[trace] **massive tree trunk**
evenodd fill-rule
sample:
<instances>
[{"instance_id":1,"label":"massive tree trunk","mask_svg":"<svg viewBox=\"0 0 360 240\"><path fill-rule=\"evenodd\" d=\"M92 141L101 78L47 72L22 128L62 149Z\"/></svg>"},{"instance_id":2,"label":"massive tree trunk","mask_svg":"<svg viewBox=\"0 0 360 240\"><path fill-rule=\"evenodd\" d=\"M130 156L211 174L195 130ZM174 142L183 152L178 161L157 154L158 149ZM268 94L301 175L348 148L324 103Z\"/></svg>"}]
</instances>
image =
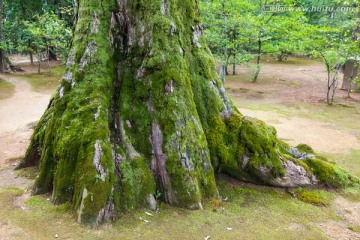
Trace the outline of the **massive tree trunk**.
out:
<instances>
[{"instance_id":1,"label":"massive tree trunk","mask_svg":"<svg viewBox=\"0 0 360 240\"><path fill-rule=\"evenodd\" d=\"M281 187L310 185L322 182L335 186L350 183L332 174L335 170L350 179L347 175L332 165L295 150L276 138L276 130L255 119L242 116L229 98L217 76L213 59L202 35L203 29L199 21L198 0L153 0L149 1L123 0L81 0L76 2L76 24L72 46L67 63L67 71L57 93L51 101L47 110L36 128L26 155L19 168L40 165L39 175L35 183L34 192L38 194L52 192L52 198L55 203L70 201L77 211L79 222L95 224L112 219L118 213L151 203L153 208L155 191L161 193L162 200L170 204L191 209L202 208L202 199L207 198L218 198L218 193L214 173L221 172L242 180ZM325 166L329 169L324 173L321 166Z\"/></svg>"}]
</instances>

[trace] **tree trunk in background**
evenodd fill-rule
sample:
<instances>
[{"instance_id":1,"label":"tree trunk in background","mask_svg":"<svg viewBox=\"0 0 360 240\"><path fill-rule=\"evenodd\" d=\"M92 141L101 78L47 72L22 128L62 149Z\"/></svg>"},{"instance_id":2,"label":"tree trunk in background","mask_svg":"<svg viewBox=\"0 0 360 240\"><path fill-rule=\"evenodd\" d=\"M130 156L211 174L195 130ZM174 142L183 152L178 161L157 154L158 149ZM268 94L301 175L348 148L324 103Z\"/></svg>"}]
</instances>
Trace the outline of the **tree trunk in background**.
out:
<instances>
[{"instance_id":1,"label":"tree trunk in background","mask_svg":"<svg viewBox=\"0 0 360 240\"><path fill-rule=\"evenodd\" d=\"M352 83L352 80L357 77L358 77L359 63L359 59L350 59L346 61L345 66L343 83L341 89L349 91L349 94L351 90L358 91L359 91L359 87L356 83ZM358 12L358 20L357 27L353 32L353 40L356 41L358 40L360 32L360 12ZM358 62L356 64L355 60L356 61Z\"/></svg>"},{"instance_id":2,"label":"tree trunk in background","mask_svg":"<svg viewBox=\"0 0 360 240\"><path fill-rule=\"evenodd\" d=\"M50 46L49 51L48 57L50 61L56 61L57 60L57 56L53 48L51 48Z\"/></svg>"},{"instance_id":3,"label":"tree trunk in background","mask_svg":"<svg viewBox=\"0 0 360 240\"><path fill-rule=\"evenodd\" d=\"M262 46L262 42L261 38L262 34L262 31L259 31L258 42L258 46L256 62L256 67L252 82L254 83L258 81L257 80L259 76L261 69L261 60Z\"/></svg>"},{"instance_id":4,"label":"tree trunk in background","mask_svg":"<svg viewBox=\"0 0 360 240\"><path fill-rule=\"evenodd\" d=\"M358 77L358 73L359 67L354 60L347 60L345 64L344 75L344 77L341 89L343 90L352 91L359 91L359 88L357 84L356 83L352 83L352 80Z\"/></svg>"},{"instance_id":5,"label":"tree trunk in background","mask_svg":"<svg viewBox=\"0 0 360 240\"><path fill-rule=\"evenodd\" d=\"M319 180L328 183L325 179L315 177L317 168L312 172L312 166L325 166L329 169L335 169L332 165L316 160L301 161L290 155L290 147L276 138L276 130L255 119L242 116L229 98L216 72L214 61L202 35L203 29L199 22L198 0L153 0L149 1L125 0L109 1L86 0L77 2L75 9L77 18L72 45L67 64L67 71L57 92L35 130L25 158L17 168L39 165L39 173L33 191L38 194L52 192L52 200L57 203L70 202L77 211L79 223L98 224L112 219L119 213L149 204L154 209L154 192L161 192L162 200L172 205L193 209L202 208L203 198L218 198L218 193L214 173L221 172L249 182L285 187L317 184Z\"/></svg>"},{"instance_id":6,"label":"tree trunk in background","mask_svg":"<svg viewBox=\"0 0 360 240\"><path fill-rule=\"evenodd\" d=\"M31 65L34 65L33 54L31 51L29 54L30 55L30 59Z\"/></svg>"}]
</instances>

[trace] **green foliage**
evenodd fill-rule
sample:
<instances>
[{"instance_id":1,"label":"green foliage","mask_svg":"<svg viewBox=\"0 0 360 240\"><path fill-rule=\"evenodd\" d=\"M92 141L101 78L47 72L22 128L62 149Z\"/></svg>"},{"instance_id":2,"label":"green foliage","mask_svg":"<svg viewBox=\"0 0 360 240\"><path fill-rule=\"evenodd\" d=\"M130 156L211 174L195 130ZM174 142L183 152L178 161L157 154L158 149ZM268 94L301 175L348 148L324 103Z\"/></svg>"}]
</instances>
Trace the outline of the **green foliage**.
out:
<instances>
[{"instance_id":1,"label":"green foliage","mask_svg":"<svg viewBox=\"0 0 360 240\"><path fill-rule=\"evenodd\" d=\"M34 21L25 21L24 24L26 28L25 31L30 36L31 40L31 45L36 51L40 58L40 54L44 52L48 55L50 50L55 51L61 58L64 62L66 60L69 47L70 43L71 33L71 29L67 28L64 20L59 19L57 15L52 12L47 12L41 15L34 15Z\"/></svg>"},{"instance_id":2,"label":"green foliage","mask_svg":"<svg viewBox=\"0 0 360 240\"><path fill-rule=\"evenodd\" d=\"M1 44L1 48L6 51L17 52L25 54L37 52L37 47L44 47L44 42L47 38L48 45L65 61L71 34L70 28L73 24L73 11L72 7L73 3L71 0L60 0L54 1L36 0L32 1L20 0L4 0L3 23L3 38ZM44 39L39 40L41 37ZM41 46L38 45L40 42Z\"/></svg>"},{"instance_id":3,"label":"green foliage","mask_svg":"<svg viewBox=\"0 0 360 240\"><path fill-rule=\"evenodd\" d=\"M260 0L255 1L243 0L236 0L226 1L222 0L212 1L208 1L202 0L203 19L206 29L207 40L214 54L222 59L222 64L226 66L231 62L232 64L245 63L257 58L257 62L254 71L254 79L256 80L261 68L259 60L264 53L276 54L280 60L284 60L287 54L292 53L300 53L304 47L302 42L303 36L306 32L306 27L303 23L307 20L302 12L271 12L266 10L266 5L276 4L289 7L295 6L295 2L290 0L285 0L273 2L268 2Z\"/></svg>"}]
</instances>

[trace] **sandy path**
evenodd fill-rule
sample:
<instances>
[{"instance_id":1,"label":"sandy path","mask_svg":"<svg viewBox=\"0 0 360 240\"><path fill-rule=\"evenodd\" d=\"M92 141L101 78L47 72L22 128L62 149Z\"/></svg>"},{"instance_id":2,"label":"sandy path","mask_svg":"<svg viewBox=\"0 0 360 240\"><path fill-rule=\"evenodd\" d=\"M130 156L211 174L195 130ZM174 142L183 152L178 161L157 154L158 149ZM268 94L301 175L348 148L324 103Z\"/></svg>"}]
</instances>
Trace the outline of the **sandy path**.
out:
<instances>
[{"instance_id":1,"label":"sandy path","mask_svg":"<svg viewBox=\"0 0 360 240\"><path fill-rule=\"evenodd\" d=\"M343 153L351 151L353 149L360 149L360 140L355 136L340 130L335 124L316 121L310 119L294 117L292 118L286 118L279 114L257 110L239 109L241 113L248 116L257 118L276 128L278 133L279 138L294 146L303 143L307 144L313 147L315 151L326 153Z\"/></svg>"},{"instance_id":2,"label":"sandy path","mask_svg":"<svg viewBox=\"0 0 360 240\"><path fill-rule=\"evenodd\" d=\"M38 93L31 90L31 86L24 80L16 79L18 78L9 77L4 75L0 75L0 79L1 78L11 83L15 86L15 94L11 98L0 100L0 133L7 131L13 131L25 126L29 123L34 121L38 121L47 105L49 101L50 95Z\"/></svg>"},{"instance_id":3,"label":"sandy path","mask_svg":"<svg viewBox=\"0 0 360 240\"><path fill-rule=\"evenodd\" d=\"M11 98L0 100L0 167L4 165L6 160L13 158L20 157L24 155L30 137L32 132L26 125L32 122L39 120L47 106L51 95L38 93L31 90L31 86L24 80L18 79L15 77L11 77L3 75L0 75L1 78L11 83L15 86L15 93Z\"/></svg>"}]
</instances>

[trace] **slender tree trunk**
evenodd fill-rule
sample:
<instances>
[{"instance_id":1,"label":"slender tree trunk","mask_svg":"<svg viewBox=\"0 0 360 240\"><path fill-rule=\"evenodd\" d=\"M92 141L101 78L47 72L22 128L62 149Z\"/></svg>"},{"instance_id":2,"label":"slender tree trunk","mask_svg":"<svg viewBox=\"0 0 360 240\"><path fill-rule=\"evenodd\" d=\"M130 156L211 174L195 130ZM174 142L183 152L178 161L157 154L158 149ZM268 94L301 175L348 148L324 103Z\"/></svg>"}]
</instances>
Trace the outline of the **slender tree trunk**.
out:
<instances>
[{"instance_id":1,"label":"slender tree trunk","mask_svg":"<svg viewBox=\"0 0 360 240\"><path fill-rule=\"evenodd\" d=\"M260 73L261 67L261 56L262 48L261 31L259 34L258 44L258 48L256 62L256 69L254 75L252 83L253 81L253 83L257 82L258 77Z\"/></svg>"},{"instance_id":2,"label":"slender tree trunk","mask_svg":"<svg viewBox=\"0 0 360 240\"><path fill-rule=\"evenodd\" d=\"M332 105L331 100L330 102L330 97L331 85L330 86L331 73L330 68L327 64L327 76L328 74L327 81L327 103L328 105Z\"/></svg>"},{"instance_id":3,"label":"slender tree trunk","mask_svg":"<svg viewBox=\"0 0 360 240\"><path fill-rule=\"evenodd\" d=\"M49 71L51 77L52 75L52 71L50 61L50 57L51 59L50 54L51 56L50 51L51 53L49 46L47 46L47 60Z\"/></svg>"},{"instance_id":4,"label":"slender tree trunk","mask_svg":"<svg viewBox=\"0 0 360 240\"><path fill-rule=\"evenodd\" d=\"M221 80L224 85L226 81L226 70L227 66L225 64L221 64L219 74L218 76L220 80Z\"/></svg>"},{"instance_id":5,"label":"slender tree trunk","mask_svg":"<svg viewBox=\"0 0 360 240\"><path fill-rule=\"evenodd\" d=\"M242 116L227 95L222 82L218 79L214 62L202 34L203 29L199 22L198 1L168 0L134 1L87 0L76 2L75 11L77 16L72 46L67 63L67 71L57 92L35 130L25 157L18 168L39 165L39 174L34 187L34 194L52 192L52 200L57 203L70 202L77 211L79 223L97 224L113 219L118 213L149 205L154 209L155 192L161 192L161 200L173 205L193 209L202 208L203 198L218 198L218 193L214 173L221 172L237 178L251 182L285 187L317 184L316 173L309 170L306 163L333 169L333 165L310 159L300 163L290 156L290 147L276 138L276 130L255 119ZM340 181L332 178L331 186ZM318 179L327 183L325 179Z\"/></svg>"},{"instance_id":6,"label":"slender tree trunk","mask_svg":"<svg viewBox=\"0 0 360 240\"><path fill-rule=\"evenodd\" d=\"M41 54L40 52L37 52L38 64L38 74L42 73L41 72L41 57L42 59ZM38 48L37 51L39 51Z\"/></svg>"},{"instance_id":7,"label":"slender tree trunk","mask_svg":"<svg viewBox=\"0 0 360 240\"><path fill-rule=\"evenodd\" d=\"M30 59L31 65L34 65L33 54L31 51L29 54L30 55Z\"/></svg>"}]
</instances>

